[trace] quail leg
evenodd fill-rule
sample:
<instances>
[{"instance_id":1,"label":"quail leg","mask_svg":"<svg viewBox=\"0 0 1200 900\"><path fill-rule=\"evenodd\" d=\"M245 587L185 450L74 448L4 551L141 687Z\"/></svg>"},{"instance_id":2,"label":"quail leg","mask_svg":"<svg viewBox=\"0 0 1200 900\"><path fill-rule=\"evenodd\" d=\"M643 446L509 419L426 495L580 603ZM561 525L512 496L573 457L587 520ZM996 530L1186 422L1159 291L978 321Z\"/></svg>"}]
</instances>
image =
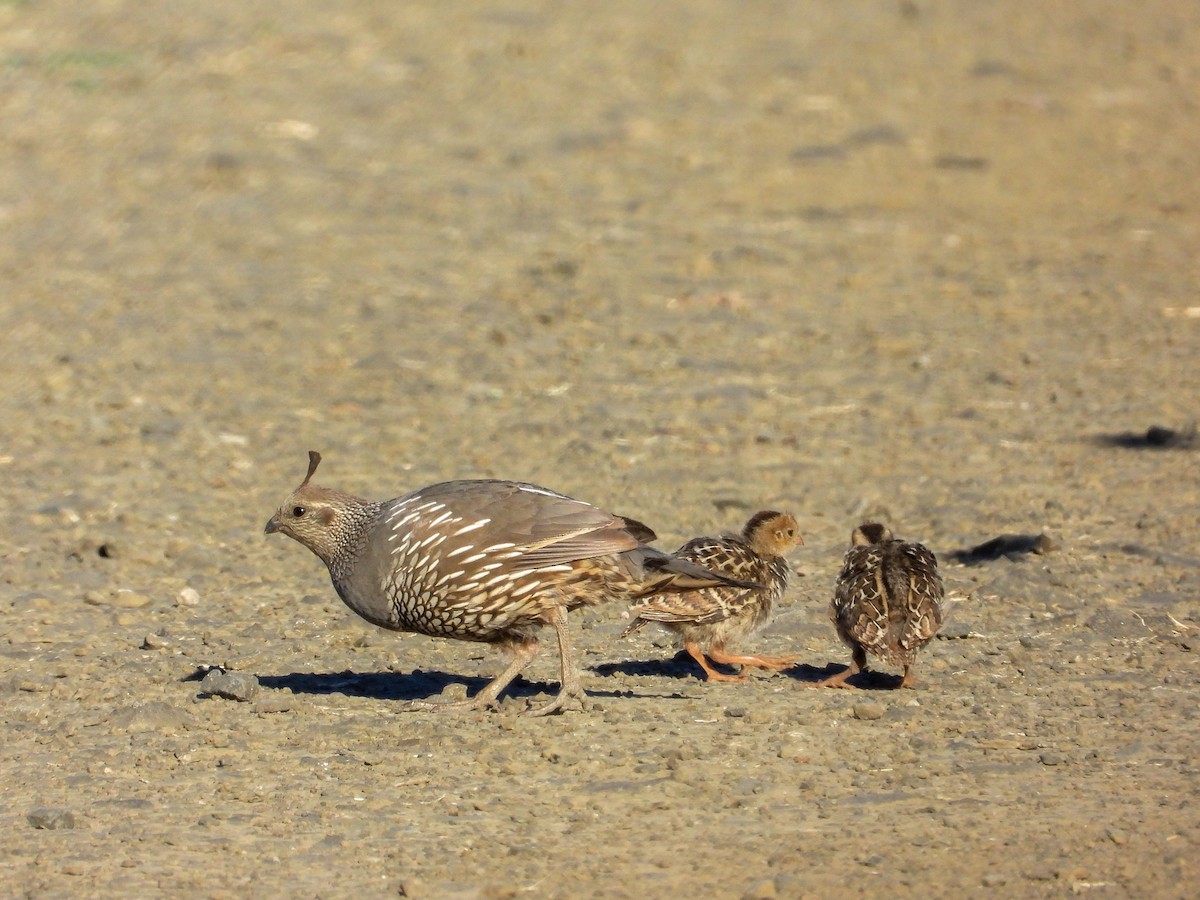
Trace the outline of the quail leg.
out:
<instances>
[{"instance_id":1,"label":"quail leg","mask_svg":"<svg viewBox=\"0 0 1200 900\"><path fill-rule=\"evenodd\" d=\"M912 688L919 683L918 681L912 673L912 665L905 665L902 679L899 688Z\"/></svg>"},{"instance_id":2,"label":"quail leg","mask_svg":"<svg viewBox=\"0 0 1200 900\"><path fill-rule=\"evenodd\" d=\"M866 665L866 653L861 647L854 647L852 654L851 666L839 673L812 684L813 687L823 687L852 688L852 685L847 684L847 680L865 669Z\"/></svg>"},{"instance_id":3,"label":"quail leg","mask_svg":"<svg viewBox=\"0 0 1200 900\"><path fill-rule=\"evenodd\" d=\"M480 709L495 706L500 695L538 653L539 647L537 640L532 638L526 641L509 645L513 654L513 659L505 669L474 696L465 700L448 702L430 701L411 701L405 708L409 710L429 710L440 711L474 709Z\"/></svg>"},{"instance_id":4,"label":"quail leg","mask_svg":"<svg viewBox=\"0 0 1200 900\"><path fill-rule=\"evenodd\" d=\"M727 654L723 646L715 645L709 649L709 656L713 662L734 665L778 671L791 667L797 662L797 658L791 657L744 656Z\"/></svg>"},{"instance_id":5,"label":"quail leg","mask_svg":"<svg viewBox=\"0 0 1200 900\"><path fill-rule=\"evenodd\" d=\"M575 661L568 627L567 608L555 606L546 614L545 619L555 628L560 654L560 690L556 697L549 704L527 711L525 715L539 717L562 711L567 702L572 699L578 700L584 711L589 707L589 701L582 687Z\"/></svg>"},{"instance_id":6,"label":"quail leg","mask_svg":"<svg viewBox=\"0 0 1200 900\"><path fill-rule=\"evenodd\" d=\"M745 675L728 675L715 670L709 663L699 644L695 642L685 642L684 647L686 651L700 666L704 672L706 681L733 682L741 682L747 680Z\"/></svg>"}]
</instances>

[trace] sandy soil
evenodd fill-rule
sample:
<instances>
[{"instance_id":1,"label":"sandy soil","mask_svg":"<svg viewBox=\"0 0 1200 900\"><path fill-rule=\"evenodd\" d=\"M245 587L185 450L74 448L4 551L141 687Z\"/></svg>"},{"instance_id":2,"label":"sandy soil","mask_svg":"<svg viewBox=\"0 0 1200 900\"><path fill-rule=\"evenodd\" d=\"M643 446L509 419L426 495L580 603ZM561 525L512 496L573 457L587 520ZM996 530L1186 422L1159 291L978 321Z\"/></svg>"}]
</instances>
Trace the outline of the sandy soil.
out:
<instances>
[{"instance_id":1,"label":"sandy soil","mask_svg":"<svg viewBox=\"0 0 1200 900\"><path fill-rule=\"evenodd\" d=\"M1 894L33 896L789 897L1192 897L1199 874L1200 455L1194 440L1146 441L1151 425L1180 430L1200 413L1200 118L1200 7L1182 2L1051 4L992 2L486 4L204 2L0 2L0 499L8 513L0 535ZM401 699L475 691L502 663L488 648L375 631L341 607L318 560L261 526L303 474L308 448L324 452L323 483L379 498L454 476L531 479L650 523L665 545L736 526L761 506L794 510L805 532L794 591L753 650L799 654L805 665L739 685L703 684L662 631L618 641L622 609L600 608L572 622L595 708L539 721L516 714L557 686L553 642L498 713L455 716L397 712ZM851 527L870 515L937 551L950 595L948 627L923 655L919 690L812 691L804 683L846 662L825 611ZM961 562L953 554L1001 534L1047 535L1055 549ZM251 678L247 702L201 696L192 674L214 664Z\"/></svg>"}]
</instances>

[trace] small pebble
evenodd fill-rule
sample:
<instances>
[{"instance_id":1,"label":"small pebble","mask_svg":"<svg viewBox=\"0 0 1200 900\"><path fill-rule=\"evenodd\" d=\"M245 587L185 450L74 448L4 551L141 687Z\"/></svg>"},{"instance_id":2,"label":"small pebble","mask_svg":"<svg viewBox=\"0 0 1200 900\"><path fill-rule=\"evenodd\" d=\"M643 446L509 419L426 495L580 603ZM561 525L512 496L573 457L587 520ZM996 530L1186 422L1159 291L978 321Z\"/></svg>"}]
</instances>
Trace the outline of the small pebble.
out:
<instances>
[{"instance_id":1,"label":"small pebble","mask_svg":"<svg viewBox=\"0 0 1200 900\"><path fill-rule=\"evenodd\" d=\"M33 610L51 610L54 606L54 602L46 595L39 592L27 592L16 596L11 601L12 608L24 611Z\"/></svg>"},{"instance_id":2,"label":"small pebble","mask_svg":"<svg viewBox=\"0 0 1200 900\"><path fill-rule=\"evenodd\" d=\"M26 817L29 824L35 828L48 830L69 829L77 827L74 814L69 810L61 808L45 807L40 807L29 812Z\"/></svg>"},{"instance_id":3,"label":"small pebble","mask_svg":"<svg viewBox=\"0 0 1200 900\"><path fill-rule=\"evenodd\" d=\"M275 692L255 702L253 708L254 712L261 714L272 714L290 711L293 707L293 700L288 694Z\"/></svg>"},{"instance_id":4,"label":"small pebble","mask_svg":"<svg viewBox=\"0 0 1200 900\"><path fill-rule=\"evenodd\" d=\"M874 720L879 719L885 714L885 708L882 704L870 702L864 702L855 704L852 711L855 718L862 720Z\"/></svg>"},{"instance_id":5,"label":"small pebble","mask_svg":"<svg viewBox=\"0 0 1200 900\"><path fill-rule=\"evenodd\" d=\"M176 605L183 607L190 607L197 606L200 602L200 594L195 588L189 587L185 587L178 593Z\"/></svg>"},{"instance_id":6,"label":"small pebble","mask_svg":"<svg viewBox=\"0 0 1200 900\"><path fill-rule=\"evenodd\" d=\"M165 648L169 643L163 636L151 633L147 633L143 639L141 646L142 649L153 650Z\"/></svg>"},{"instance_id":7,"label":"small pebble","mask_svg":"<svg viewBox=\"0 0 1200 900\"><path fill-rule=\"evenodd\" d=\"M400 895L411 900L417 900L417 898L422 898L431 896L430 891L423 880L416 878L405 879L401 884L400 889Z\"/></svg>"},{"instance_id":8,"label":"small pebble","mask_svg":"<svg viewBox=\"0 0 1200 900\"><path fill-rule=\"evenodd\" d=\"M947 640L965 639L972 637L973 633L969 625L963 622L950 622L943 626L936 636L940 639Z\"/></svg>"},{"instance_id":9,"label":"small pebble","mask_svg":"<svg viewBox=\"0 0 1200 900\"><path fill-rule=\"evenodd\" d=\"M48 692L53 690L56 682L54 678L47 676L18 675L13 678L12 685L16 690L25 692L34 693Z\"/></svg>"},{"instance_id":10,"label":"small pebble","mask_svg":"<svg viewBox=\"0 0 1200 900\"><path fill-rule=\"evenodd\" d=\"M1064 764L1067 758L1061 753L1054 751L1048 751L1041 753L1039 759L1045 766L1055 766Z\"/></svg>"},{"instance_id":11,"label":"small pebble","mask_svg":"<svg viewBox=\"0 0 1200 900\"><path fill-rule=\"evenodd\" d=\"M982 876L981 883L983 887L997 887L1005 885L1008 879L1003 875L999 873L987 873Z\"/></svg>"},{"instance_id":12,"label":"small pebble","mask_svg":"<svg viewBox=\"0 0 1200 900\"><path fill-rule=\"evenodd\" d=\"M108 605L120 608L133 609L141 608L152 604L152 599L146 595L129 589L119 589L108 599Z\"/></svg>"},{"instance_id":13,"label":"small pebble","mask_svg":"<svg viewBox=\"0 0 1200 900\"><path fill-rule=\"evenodd\" d=\"M202 695L209 696L217 696L242 702L252 700L259 690L259 685L257 680L254 676L238 672L226 672L219 669L213 669L207 673L201 682L199 690Z\"/></svg>"},{"instance_id":14,"label":"small pebble","mask_svg":"<svg viewBox=\"0 0 1200 900\"><path fill-rule=\"evenodd\" d=\"M1023 873L1026 879L1033 881L1044 882L1053 881L1058 878L1058 871L1056 867L1050 863L1046 862L1038 862Z\"/></svg>"}]
</instances>

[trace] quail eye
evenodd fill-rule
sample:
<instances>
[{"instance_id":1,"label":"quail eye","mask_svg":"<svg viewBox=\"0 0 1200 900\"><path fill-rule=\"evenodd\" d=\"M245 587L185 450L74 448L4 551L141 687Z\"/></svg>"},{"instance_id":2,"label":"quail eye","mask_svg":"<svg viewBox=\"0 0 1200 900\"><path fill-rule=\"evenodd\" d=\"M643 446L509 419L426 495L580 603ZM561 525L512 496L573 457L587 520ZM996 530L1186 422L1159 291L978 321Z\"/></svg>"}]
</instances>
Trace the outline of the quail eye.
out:
<instances>
[{"instance_id":1,"label":"quail eye","mask_svg":"<svg viewBox=\"0 0 1200 900\"><path fill-rule=\"evenodd\" d=\"M305 507L301 506L295 506L292 511L293 517L298 518L303 517L307 511Z\"/></svg>"}]
</instances>

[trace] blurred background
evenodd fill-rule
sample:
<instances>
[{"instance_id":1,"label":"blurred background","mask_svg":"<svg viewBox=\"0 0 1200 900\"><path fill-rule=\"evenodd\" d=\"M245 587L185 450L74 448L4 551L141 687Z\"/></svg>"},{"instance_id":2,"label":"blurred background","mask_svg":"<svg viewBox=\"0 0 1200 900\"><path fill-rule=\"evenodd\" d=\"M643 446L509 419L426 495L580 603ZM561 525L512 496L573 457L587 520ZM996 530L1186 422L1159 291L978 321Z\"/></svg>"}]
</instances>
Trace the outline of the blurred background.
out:
<instances>
[{"instance_id":1,"label":"blurred background","mask_svg":"<svg viewBox=\"0 0 1200 900\"><path fill-rule=\"evenodd\" d=\"M1039 438L1185 418L1196 395L1194 318L1197 279L1196 10L1189 4L1094 3L1051 12L1014 3L612 3L599 7L515 2L462 6L374 4L0 2L0 264L3 268L3 467L9 503L25 512L74 492L83 504L115 504L159 518L168 506L231 539L301 477L309 446L326 453L325 479L376 494L438 478L483 474L539 480L670 522L672 505L731 493L748 503L801 500L833 475L843 482L830 513L846 515L865 493L892 494L933 471L923 461L933 450L958 463L935 471L966 489L1002 461L1027 485L1059 476L1053 451L1013 452ZM722 519L703 503L679 525L684 532Z\"/></svg>"}]
</instances>

